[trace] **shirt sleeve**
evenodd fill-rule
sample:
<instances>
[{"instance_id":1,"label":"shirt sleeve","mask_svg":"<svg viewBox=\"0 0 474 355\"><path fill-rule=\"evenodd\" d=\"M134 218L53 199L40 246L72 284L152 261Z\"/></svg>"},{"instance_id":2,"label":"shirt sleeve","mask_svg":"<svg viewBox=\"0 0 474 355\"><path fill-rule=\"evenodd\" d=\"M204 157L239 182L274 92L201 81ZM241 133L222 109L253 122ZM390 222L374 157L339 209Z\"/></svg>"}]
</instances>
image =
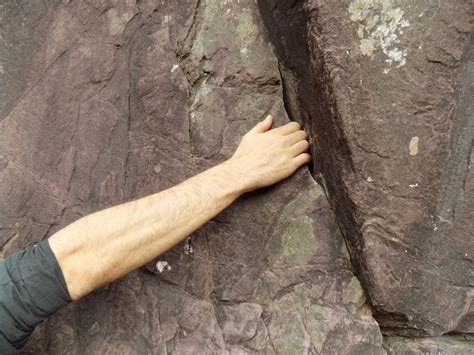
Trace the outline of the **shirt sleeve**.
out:
<instances>
[{"instance_id":1,"label":"shirt sleeve","mask_svg":"<svg viewBox=\"0 0 474 355\"><path fill-rule=\"evenodd\" d=\"M64 277L56 258L49 245L49 241L45 240L31 248L13 253L0 263L0 354L14 354L24 346L35 327L61 308L71 302L71 298L68 292Z\"/></svg>"}]
</instances>

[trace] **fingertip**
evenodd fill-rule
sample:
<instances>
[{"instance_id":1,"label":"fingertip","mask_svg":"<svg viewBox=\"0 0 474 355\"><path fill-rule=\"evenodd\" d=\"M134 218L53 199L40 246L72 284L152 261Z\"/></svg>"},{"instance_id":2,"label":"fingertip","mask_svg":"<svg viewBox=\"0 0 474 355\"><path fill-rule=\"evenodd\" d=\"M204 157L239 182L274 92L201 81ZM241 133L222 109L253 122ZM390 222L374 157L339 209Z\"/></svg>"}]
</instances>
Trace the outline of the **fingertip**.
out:
<instances>
[{"instance_id":1,"label":"fingertip","mask_svg":"<svg viewBox=\"0 0 474 355\"><path fill-rule=\"evenodd\" d=\"M267 115L263 122L261 123L265 123L264 124L266 128L265 130L268 130L273 124L273 116L271 115Z\"/></svg>"},{"instance_id":2,"label":"fingertip","mask_svg":"<svg viewBox=\"0 0 474 355\"><path fill-rule=\"evenodd\" d=\"M311 154L304 152L306 153L302 153L298 156L299 160L303 163L301 164L306 164L310 162L312 159Z\"/></svg>"}]
</instances>

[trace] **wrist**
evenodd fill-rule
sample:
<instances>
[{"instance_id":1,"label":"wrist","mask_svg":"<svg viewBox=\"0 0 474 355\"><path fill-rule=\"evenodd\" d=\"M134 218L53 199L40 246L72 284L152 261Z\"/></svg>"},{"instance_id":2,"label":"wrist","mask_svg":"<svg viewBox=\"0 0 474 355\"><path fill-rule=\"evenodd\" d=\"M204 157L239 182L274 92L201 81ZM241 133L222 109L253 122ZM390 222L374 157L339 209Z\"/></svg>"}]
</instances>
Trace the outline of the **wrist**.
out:
<instances>
[{"instance_id":1,"label":"wrist","mask_svg":"<svg viewBox=\"0 0 474 355\"><path fill-rule=\"evenodd\" d=\"M198 188L205 190L213 196L214 203L226 205L231 203L246 191L247 193L246 186L243 182L242 177L237 168L236 164L230 160L226 160L198 174L183 182L184 185L190 185L194 186L193 189Z\"/></svg>"},{"instance_id":2,"label":"wrist","mask_svg":"<svg viewBox=\"0 0 474 355\"><path fill-rule=\"evenodd\" d=\"M225 190L226 194L232 197L237 198L241 195L249 190L244 178L244 173L243 175L240 167L230 158L223 162L213 167L219 176L222 176L224 180L223 189Z\"/></svg>"},{"instance_id":3,"label":"wrist","mask_svg":"<svg viewBox=\"0 0 474 355\"><path fill-rule=\"evenodd\" d=\"M242 171L242 167L234 158L230 158L216 165L210 169L208 171L215 176L221 181L221 189L225 194L225 195L235 199L241 195L251 190L250 186L247 182L246 176L244 171Z\"/></svg>"}]
</instances>

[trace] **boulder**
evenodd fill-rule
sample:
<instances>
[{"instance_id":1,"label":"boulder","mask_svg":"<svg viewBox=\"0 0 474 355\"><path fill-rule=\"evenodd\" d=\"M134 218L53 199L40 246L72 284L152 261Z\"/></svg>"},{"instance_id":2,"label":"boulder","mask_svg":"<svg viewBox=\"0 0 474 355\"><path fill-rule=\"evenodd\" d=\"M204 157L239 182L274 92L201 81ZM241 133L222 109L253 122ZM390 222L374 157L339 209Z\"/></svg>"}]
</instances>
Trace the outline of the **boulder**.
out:
<instances>
[{"instance_id":1,"label":"boulder","mask_svg":"<svg viewBox=\"0 0 474 355\"><path fill-rule=\"evenodd\" d=\"M258 5L276 51L283 80L285 104L290 117L301 122L310 132L314 162L312 174L324 187L349 247L351 258L377 319L385 333L415 336L430 336L453 332L474 332L474 316L472 307L474 271L474 212L472 162L472 149L474 133L474 38L473 34L474 4L470 1L413 2L392 0L308 1L261 0Z\"/></svg>"}]
</instances>

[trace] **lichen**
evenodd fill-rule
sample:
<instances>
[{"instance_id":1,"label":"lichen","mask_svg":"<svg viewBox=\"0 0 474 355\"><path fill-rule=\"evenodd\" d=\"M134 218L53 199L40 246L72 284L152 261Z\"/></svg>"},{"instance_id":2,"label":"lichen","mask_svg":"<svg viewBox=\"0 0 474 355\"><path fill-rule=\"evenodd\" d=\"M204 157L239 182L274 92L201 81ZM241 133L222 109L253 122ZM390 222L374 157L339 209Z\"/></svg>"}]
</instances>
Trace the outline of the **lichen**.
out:
<instances>
[{"instance_id":1,"label":"lichen","mask_svg":"<svg viewBox=\"0 0 474 355\"><path fill-rule=\"evenodd\" d=\"M242 43L248 43L254 40L259 32L258 29L254 23L252 13L249 8L244 8L241 13L239 17L239 21L237 27L237 33Z\"/></svg>"},{"instance_id":2,"label":"lichen","mask_svg":"<svg viewBox=\"0 0 474 355\"><path fill-rule=\"evenodd\" d=\"M318 353L322 353L323 347L326 340L329 334L334 327L337 317L332 309L315 304L308 308L306 312L306 319L307 329L311 339L313 345Z\"/></svg>"},{"instance_id":3,"label":"lichen","mask_svg":"<svg viewBox=\"0 0 474 355\"><path fill-rule=\"evenodd\" d=\"M413 156L417 155L418 153L418 149L419 137L415 136L411 138L409 145L409 154Z\"/></svg>"},{"instance_id":4,"label":"lichen","mask_svg":"<svg viewBox=\"0 0 474 355\"><path fill-rule=\"evenodd\" d=\"M403 28L410 26L409 21L403 18L404 13L401 8L394 5L391 0L354 0L349 6L348 10L351 16L351 21L359 23L357 33L360 40L359 47L362 55L372 57L379 47L386 56L385 62L389 66L383 70L385 74L391 69L393 63L397 63L397 68L406 64L407 50L399 47L400 41L399 37L403 32Z\"/></svg>"},{"instance_id":5,"label":"lichen","mask_svg":"<svg viewBox=\"0 0 474 355\"><path fill-rule=\"evenodd\" d=\"M282 311L273 313L271 321L268 328L273 345L277 348L280 354L307 354L311 344L311 340L309 335L305 328L302 317L299 311L294 309Z\"/></svg>"},{"instance_id":6,"label":"lichen","mask_svg":"<svg viewBox=\"0 0 474 355\"><path fill-rule=\"evenodd\" d=\"M281 215L281 219L286 219L296 215L300 212L304 210L313 204L314 200L323 195L324 193L320 185L316 184L304 195L299 195L293 200L282 210Z\"/></svg>"},{"instance_id":7,"label":"lichen","mask_svg":"<svg viewBox=\"0 0 474 355\"><path fill-rule=\"evenodd\" d=\"M167 261L161 261L161 260L156 263L156 268L159 273L162 273L165 269L170 270L171 270L171 266L169 265Z\"/></svg>"},{"instance_id":8,"label":"lichen","mask_svg":"<svg viewBox=\"0 0 474 355\"><path fill-rule=\"evenodd\" d=\"M287 310L295 308L305 308L311 306L311 298L315 298L320 297L323 292L320 285L314 284L310 285L302 283L295 286L293 291L287 294L282 297L271 302L270 307L272 311L278 311Z\"/></svg>"},{"instance_id":9,"label":"lichen","mask_svg":"<svg viewBox=\"0 0 474 355\"><path fill-rule=\"evenodd\" d=\"M313 232L312 221L309 217L304 216L297 219L284 223L279 234L279 249L276 263L291 266L306 264L316 252L318 248L318 244Z\"/></svg>"},{"instance_id":10,"label":"lichen","mask_svg":"<svg viewBox=\"0 0 474 355\"><path fill-rule=\"evenodd\" d=\"M344 302L349 303L351 303L357 306L361 306L365 301L365 295L361 285L358 279L355 276L351 278L351 279L344 291L344 297L343 295Z\"/></svg>"}]
</instances>

